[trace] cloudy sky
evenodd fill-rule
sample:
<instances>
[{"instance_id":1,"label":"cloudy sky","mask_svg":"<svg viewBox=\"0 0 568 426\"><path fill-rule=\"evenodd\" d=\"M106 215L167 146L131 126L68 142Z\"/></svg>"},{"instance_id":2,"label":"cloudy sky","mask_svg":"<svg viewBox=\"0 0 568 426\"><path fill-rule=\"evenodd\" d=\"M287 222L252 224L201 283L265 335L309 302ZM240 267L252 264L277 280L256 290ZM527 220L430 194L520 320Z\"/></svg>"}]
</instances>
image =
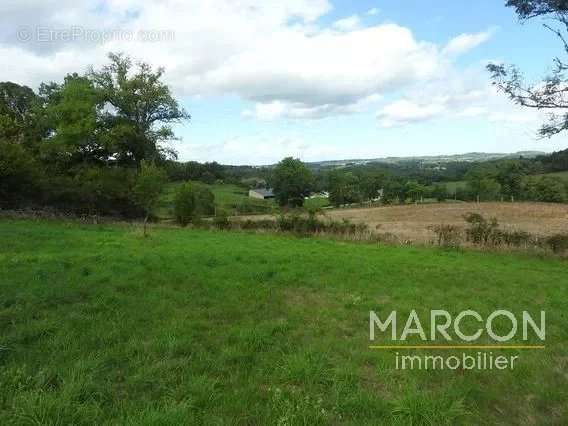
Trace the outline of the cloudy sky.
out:
<instances>
[{"instance_id":1,"label":"cloudy sky","mask_svg":"<svg viewBox=\"0 0 568 426\"><path fill-rule=\"evenodd\" d=\"M404 0L373 1L317 0L2 0L0 4L0 81L12 81L35 88L43 81L60 81L67 72L83 72L88 65L101 66L108 51L128 53L134 57L166 68L166 78L178 99L192 115L192 122L175 129L182 140L174 144L182 160L217 161L229 164L267 164L290 154L306 161L333 159L461 153L474 151L509 152L524 150L550 151L568 148L566 136L540 141L535 135L542 118L538 112L516 108L502 95L494 92L484 67L488 61L515 63L522 67L529 78L536 79L551 68L551 57L561 53L561 46L539 22L519 24L513 12L498 0Z\"/></svg>"}]
</instances>

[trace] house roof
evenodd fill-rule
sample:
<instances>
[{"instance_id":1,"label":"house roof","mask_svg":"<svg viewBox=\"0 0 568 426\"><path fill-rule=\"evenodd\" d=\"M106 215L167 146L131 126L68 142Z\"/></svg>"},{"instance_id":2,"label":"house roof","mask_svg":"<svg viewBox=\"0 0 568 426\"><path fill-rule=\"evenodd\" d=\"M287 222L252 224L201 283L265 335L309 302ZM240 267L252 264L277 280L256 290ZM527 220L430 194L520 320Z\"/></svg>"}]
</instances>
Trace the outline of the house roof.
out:
<instances>
[{"instance_id":1,"label":"house roof","mask_svg":"<svg viewBox=\"0 0 568 426\"><path fill-rule=\"evenodd\" d=\"M251 190L265 197L273 197L274 195L272 189L262 188L258 189L255 189Z\"/></svg>"}]
</instances>

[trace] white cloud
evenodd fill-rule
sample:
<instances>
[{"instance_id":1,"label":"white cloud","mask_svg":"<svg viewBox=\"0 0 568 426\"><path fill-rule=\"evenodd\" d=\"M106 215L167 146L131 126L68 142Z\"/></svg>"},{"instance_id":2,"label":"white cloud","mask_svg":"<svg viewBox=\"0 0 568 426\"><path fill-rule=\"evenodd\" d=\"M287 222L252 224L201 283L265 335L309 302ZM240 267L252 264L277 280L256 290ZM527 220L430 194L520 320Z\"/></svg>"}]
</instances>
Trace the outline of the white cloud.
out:
<instances>
[{"instance_id":1,"label":"white cloud","mask_svg":"<svg viewBox=\"0 0 568 426\"><path fill-rule=\"evenodd\" d=\"M442 103L419 104L409 100L401 99L386 105L377 115L377 117L383 127L391 127L403 124L408 124L414 122L424 121L438 116L445 111L446 106Z\"/></svg>"},{"instance_id":2,"label":"white cloud","mask_svg":"<svg viewBox=\"0 0 568 426\"><path fill-rule=\"evenodd\" d=\"M249 118L255 118L264 121L269 121L283 118L290 119L319 119L335 115L351 114L367 110L369 106L377 102L382 98L379 94L373 94L354 103L345 105L328 104L316 105L311 105L300 102L291 102L273 101L264 103L260 102L255 103L254 108L243 111L243 116Z\"/></svg>"},{"instance_id":3,"label":"white cloud","mask_svg":"<svg viewBox=\"0 0 568 426\"><path fill-rule=\"evenodd\" d=\"M443 46L418 39L409 28L394 23L369 25L364 17L376 15L381 11L374 8L361 15L348 16L330 24L323 24L323 18L333 9L329 0L210 0L108 0L97 2L79 2L75 0L2 0L0 4L0 80L10 80L36 87L42 81L60 81L66 73L85 70L90 63L98 67L105 62L108 51L122 51L135 57L166 68L166 78L178 97L236 96L251 106L241 114L252 119L267 120L287 119L291 120L316 119L378 109L377 117L380 125L392 127L436 119L483 119L497 123L528 123L537 127L539 119L532 110L520 110L492 88L483 69L468 70L458 69L454 62L456 57L488 41L496 30L460 34ZM183 158L187 148L204 153L219 152L225 161L254 154L256 163L270 162L284 155L297 155L294 151L302 151L310 159L341 157L347 155L324 145L312 145L299 138L282 136L278 141L268 138L247 140L235 138L207 149L206 144L178 145ZM142 30L174 30L175 38L152 43L135 38L129 41L113 38L100 42L85 39L61 40L51 42L17 41L18 28L33 30L38 26L57 30L78 27L109 32L119 30L137 34ZM393 99L380 108L374 105L383 98Z\"/></svg>"},{"instance_id":4,"label":"white cloud","mask_svg":"<svg viewBox=\"0 0 568 426\"><path fill-rule=\"evenodd\" d=\"M190 157L198 161L209 161L214 157L216 161L226 164L246 164L263 165L272 164L285 157L291 156L307 161L318 161L324 158L331 159L346 156L346 152L332 146L306 142L302 137L289 136L287 137L259 136L248 138L234 136L221 143L212 145L208 144L185 144L179 146L181 156Z\"/></svg>"},{"instance_id":5,"label":"white cloud","mask_svg":"<svg viewBox=\"0 0 568 426\"><path fill-rule=\"evenodd\" d=\"M493 87L483 66L478 66L473 68L457 70L450 67L445 72L426 84L409 88L402 98L383 105L376 114L380 126L385 127L403 126L415 123L440 119L449 120L473 118L484 118L491 122L498 123L521 123L535 127L544 119L543 113L534 110L523 108L511 103L509 99Z\"/></svg>"},{"instance_id":6,"label":"white cloud","mask_svg":"<svg viewBox=\"0 0 568 426\"><path fill-rule=\"evenodd\" d=\"M361 26L361 21L358 15L353 15L339 20L338 20L333 23L333 27L338 30L343 31L349 31L357 29Z\"/></svg>"},{"instance_id":7,"label":"white cloud","mask_svg":"<svg viewBox=\"0 0 568 426\"><path fill-rule=\"evenodd\" d=\"M494 33L496 29L492 28L485 31L477 33L472 34L466 33L459 35L449 41L443 50L444 53L451 55L456 54L460 54L468 51L484 43L490 39Z\"/></svg>"},{"instance_id":8,"label":"white cloud","mask_svg":"<svg viewBox=\"0 0 568 426\"><path fill-rule=\"evenodd\" d=\"M357 29L358 17L349 17L340 24L342 31L320 26L317 20L332 9L328 0L253 1L216 0L212 2L168 0L158 2L147 0L108 0L96 7L86 3L64 0L64 7L56 7L56 0L18 2L9 0L0 4L0 21L3 31L0 40L0 50L5 66L0 69L0 80L13 80L36 87L43 80L61 80L65 73L84 70L89 64L102 65L107 51L122 51L135 57L166 68L166 77L178 96L236 95L255 104L253 115L263 117L314 118L357 111L367 99L399 90L418 81L426 82L441 71L446 61L438 46L415 38L410 29L394 24L376 25ZM129 31L136 35L141 30L175 30L175 39L146 44L135 37L129 41L113 38L100 43L89 40L56 41L51 43L17 42L11 38L22 25L33 29L40 21L43 26L54 29L68 29L78 25L85 29Z\"/></svg>"}]
</instances>

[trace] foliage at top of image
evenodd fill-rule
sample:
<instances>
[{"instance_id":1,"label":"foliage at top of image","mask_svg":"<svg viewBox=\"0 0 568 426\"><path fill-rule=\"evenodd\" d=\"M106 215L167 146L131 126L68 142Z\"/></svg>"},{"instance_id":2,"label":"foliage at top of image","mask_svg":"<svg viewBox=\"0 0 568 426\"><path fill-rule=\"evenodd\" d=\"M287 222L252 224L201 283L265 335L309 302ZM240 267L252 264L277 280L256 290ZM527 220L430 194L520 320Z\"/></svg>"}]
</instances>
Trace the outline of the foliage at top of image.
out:
<instances>
[{"instance_id":1,"label":"foliage at top of image","mask_svg":"<svg viewBox=\"0 0 568 426\"><path fill-rule=\"evenodd\" d=\"M568 62L557 56L553 60L553 68L550 74L545 77L542 82L533 85L525 83L521 72L516 66L507 66L503 64L488 64L487 68L490 73L496 87L508 95L510 99L521 106L545 110L549 112L548 122L540 128L539 133L542 137L550 137L568 129L568 115L565 111L568 107L568 93L567 89L568 79L566 72L568 68ZM568 30L568 3L564 0L508 0L505 6L514 8L520 19L524 21L539 17L543 17L556 22L560 24L560 28L551 25L547 22L542 25L548 29L557 37L563 46L564 54L568 54L568 43L566 37Z\"/></svg>"},{"instance_id":2,"label":"foliage at top of image","mask_svg":"<svg viewBox=\"0 0 568 426\"><path fill-rule=\"evenodd\" d=\"M49 130L49 154L57 158L66 154L78 160L94 163L112 161L118 164L139 166L142 160L158 160L175 157L175 153L165 144L175 137L170 125L190 118L189 114L181 108L162 79L164 71L161 67L155 70L148 64L141 62L134 64L132 59L124 55L110 53L109 57L110 63L99 70L92 69L84 76L73 74L67 76L62 85L52 84L41 84L40 95L44 102L48 122L51 126Z\"/></svg>"}]
</instances>

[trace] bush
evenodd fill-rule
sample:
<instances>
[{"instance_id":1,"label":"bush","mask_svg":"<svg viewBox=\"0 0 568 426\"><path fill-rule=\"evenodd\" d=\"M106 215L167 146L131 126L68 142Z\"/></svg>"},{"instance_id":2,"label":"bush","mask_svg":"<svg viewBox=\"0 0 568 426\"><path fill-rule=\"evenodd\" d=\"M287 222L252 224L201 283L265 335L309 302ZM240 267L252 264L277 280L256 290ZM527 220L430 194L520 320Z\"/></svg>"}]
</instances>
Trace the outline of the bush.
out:
<instances>
[{"instance_id":1,"label":"bush","mask_svg":"<svg viewBox=\"0 0 568 426\"><path fill-rule=\"evenodd\" d=\"M224 210L219 210L213 220L213 225L217 228L223 230L229 229L231 228L231 224L229 220L229 218L227 214Z\"/></svg>"},{"instance_id":2,"label":"bush","mask_svg":"<svg viewBox=\"0 0 568 426\"><path fill-rule=\"evenodd\" d=\"M325 234L329 234L347 236L357 236L365 233L370 234L367 224L354 224L346 220L340 222L329 220L324 221L317 218L315 214L309 214L308 217L302 216L297 213L291 214L283 214L278 217L276 221L267 219L259 220L255 221L250 219L243 222L238 223L241 229L248 230L259 229L293 233L301 235Z\"/></svg>"},{"instance_id":3,"label":"bush","mask_svg":"<svg viewBox=\"0 0 568 426\"><path fill-rule=\"evenodd\" d=\"M26 149L19 145L7 142L0 142L0 207L13 207L20 203L24 200L38 198L33 196L38 187L39 175L38 170L38 166L33 158Z\"/></svg>"},{"instance_id":4,"label":"bush","mask_svg":"<svg viewBox=\"0 0 568 426\"><path fill-rule=\"evenodd\" d=\"M247 219L247 220L235 223L235 225L239 227L244 230L277 230L277 222L271 219L261 219L257 220Z\"/></svg>"},{"instance_id":5,"label":"bush","mask_svg":"<svg viewBox=\"0 0 568 426\"><path fill-rule=\"evenodd\" d=\"M471 213L464 218L469 223L469 227L466 231L468 241L480 245L500 246L505 245L511 247L516 247L527 246L536 242L535 238L530 233L523 231L511 231L499 229L499 225L496 218L488 220L479 214L475 213Z\"/></svg>"},{"instance_id":6,"label":"bush","mask_svg":"<svg viewBox=\"0 0 568 426\"><path fill-rule=\"evenodd\" d=\"M500 244L504 244L511 247L526 247L532 243L534 239L530 233L523 231L509 231L501 230L495 233L498 234L498 240Z\"/></svg>"},{"instance_id":7,"label":"bush","mask_svg":"<svg viewBox=\"0 0 568 426\"><path fill-rule=\"evenodd\" d=\"M185 183L179 188L174 201L174 214L177 221L180 225L185 226L191 222L196 225L200 222L201 216L207 216L213 214L215 208L214 203L214 195L208 188L192 183Z\"/></svg>"},{"instance_id":8,"label":"bush","mask_svg":"<svg viewBox=\"0 0 568 426\"><path fill-rule=\"evenodd\" d=\"M174 202L174 214L177 221L181 226L185 226L190 223L195 213L195 207L196 203L195 196L195 192L191 184L183 184L179 189L176 195Z\"/></svg>"},{"instance_id":9,"label":"bush","mask_svg":"<svg viewBox=\"0 0 568 426\"><path fill-rule=\"evenodd\" d=\"M554 253L559 254L565 253L568 249L568 234L557 234L551 236L546 239L546 244L551 248Z\"/></svg>"},{"instance_id":10,"label":"bush","mask_svg":"<svg viewBox=\"0 0 568 426\"><path fill-rule=\"evenodd\" d=\"M461 229L457 226L453 225L444 224L440 225L435 225L428 228L436 234L437 238L437 244L442 247L453 248L459 247L462 239Z\"/></svg>"},{"instance_id":11,"label":"bush","mask_svg":"<svg viewBox=\"0 0 568 426\"><path fill-rule=\"evenodd\" d=\"M488 221L484 217L477 213L470 213L464 217L469 226L466 231L467 240L475 244L486 245L493 242L495 231L498 229L499 225L495 217Z\"/></svg>"},{"instance_id":12,"label":"bush","mask_svg":"<svg viewBox=\"0 0 568 426\"><path fill-rule=\"evenodd\" d=\"M130 217L141 217L145 213L133 200L133 188L135 181L136 169L97 167L86 166L73 168L68 175L57 175L47 177L43 183L43 203L53 207L57 210L79 215L104 215Z\"/></svg>"}]
</instances>

